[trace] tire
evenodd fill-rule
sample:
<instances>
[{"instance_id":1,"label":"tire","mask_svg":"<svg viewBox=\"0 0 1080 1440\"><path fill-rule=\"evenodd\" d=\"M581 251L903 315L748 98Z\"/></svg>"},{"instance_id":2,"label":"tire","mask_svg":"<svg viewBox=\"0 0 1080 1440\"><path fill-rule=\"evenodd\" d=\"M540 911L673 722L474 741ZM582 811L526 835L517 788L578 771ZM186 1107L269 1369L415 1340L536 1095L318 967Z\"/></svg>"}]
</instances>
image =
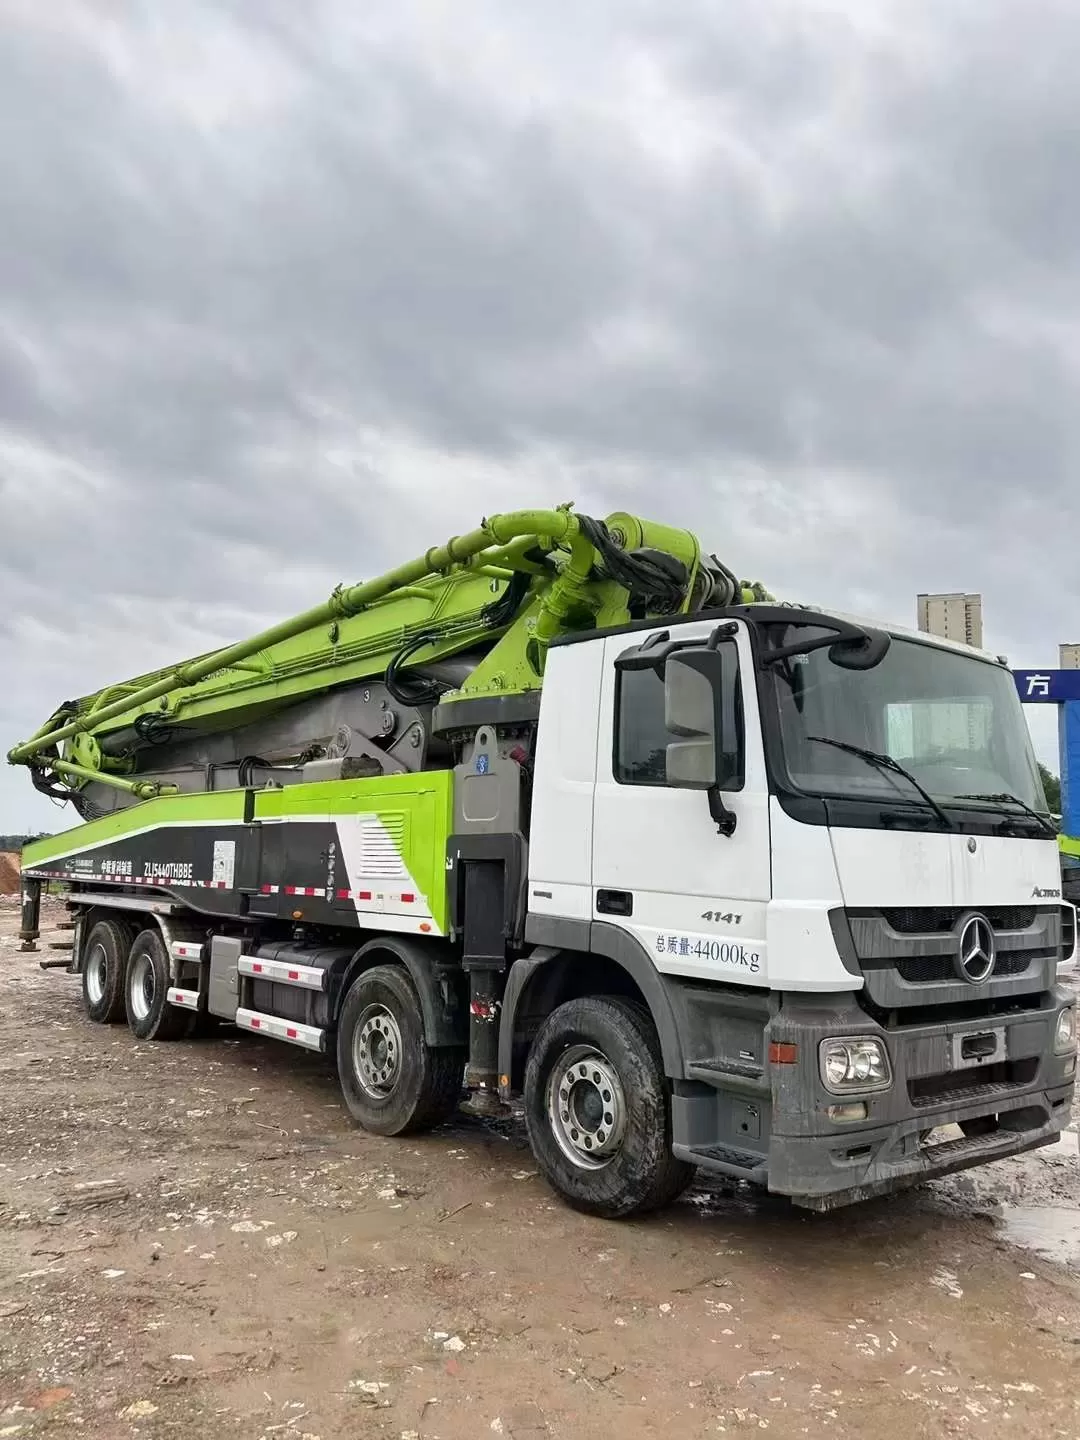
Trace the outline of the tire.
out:
<instances>
[{"instance_id":1,"label":"tire","mask_svg":"<svg viewBox=\"0 0 1080 1440\"><path fill-rule=\"evenodd\" d=\"M459 1047L431 1047L425 1042L420 1002L410 975L403 967L384 965L367 970L353 983L344 1001L337 1028L337 1065L341 1090L353 1119L367 1132L385 1136L403 1136L431 1130L448 1119L456 1111L461 1094L466 1051Z\"/></svg>"},{"instance_id":2,"label":"tire","mask_svg":"<svg viewBox=\"0 0 1080 1440\"><path fill-rule=\"evenodd\" d=\"M167 993L170 983L170 967L166 946L157 928L142 931L135 939L130 949L123 990L128 1025L133 1034L140 1040L173 1040L185 1037L189 1032L193 1016L168 1002Z\"/></svg>"},{"instance_id":3,"label":"tire","mask_svg":"<svg viewBox=\"0 0 1080 1440\"><path fill-rule=\"evenodd\" d=\"M111 1024L123 1021L125 1014L124 979L132 936L127 927L113 919L102 919L92 927L82 947L81 966L83 1003L88 1017L97 1024Z\"/></svg>"},{"instance_id":4,"label":"tire","mask_svg":"<svg viewBox=\"0 0 1080 1440\"><path fill-rule=\"evenodd\" d=\"M673 1156L670 1092L652 1019L643 1008L619 997L589 997L565 1002L544 1021L532 1045L526 1069L524 1096L527 1131L539 1167L552 1187L574 1209L604 1218L620 1219L660 1209L672 1202L690 1183L695 1168Z\"/></svg>"}]
</instances>

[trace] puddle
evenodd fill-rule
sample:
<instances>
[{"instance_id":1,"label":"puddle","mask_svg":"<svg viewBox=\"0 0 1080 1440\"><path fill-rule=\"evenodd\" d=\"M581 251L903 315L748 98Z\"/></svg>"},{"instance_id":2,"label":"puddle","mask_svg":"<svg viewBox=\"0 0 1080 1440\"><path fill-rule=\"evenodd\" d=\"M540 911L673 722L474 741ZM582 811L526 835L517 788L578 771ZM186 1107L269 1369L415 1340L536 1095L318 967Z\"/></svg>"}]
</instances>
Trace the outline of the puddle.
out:
<instances>
[{"instance_id":1,"label":"puddle","mask_svg":"<svg viewBox=\"0 0 1080 1440\"><path fill-rule=\"evenodd\" d=\"M1002 1205L1000 1216L1003 1238L1021 1248L1032 1251L1044 1258L1060 1263L1080 1266L1080 1211L1074 1208L1054 1207L1034 1207Z\"/></svg>"}]
</instances>

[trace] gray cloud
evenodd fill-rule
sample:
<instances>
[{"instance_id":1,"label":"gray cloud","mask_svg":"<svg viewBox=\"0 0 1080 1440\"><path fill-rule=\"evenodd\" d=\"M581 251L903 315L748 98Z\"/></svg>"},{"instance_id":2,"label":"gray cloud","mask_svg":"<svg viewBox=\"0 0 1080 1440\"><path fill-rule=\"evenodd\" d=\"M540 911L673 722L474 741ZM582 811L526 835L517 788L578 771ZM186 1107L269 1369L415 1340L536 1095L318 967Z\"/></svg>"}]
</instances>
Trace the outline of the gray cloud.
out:
<instances>
[{"instance_id":1,"label":"gray cloud","mask_svg":"<svg viewBox=\"0 0 1080 1440\"><path fill-rule=\"evenodd\" d=\"M374 15L343 0L113 7L11 0L0 62L6 121L0 140L0 568L0 749L31 729L66 695L233 637L464 528L486 510L573 498L594 511L630 507L695 526L729 560L783 592L909 621L918 588L981 588L992 642L1021 660L1047 664L1080 608L1069 516L1077 449L1078 139L1072 70L1080 13L1057 0L845 3L619 4L515 10L489 0L451 9L407 0ZM44 817L19 772L0 778L3 825ZM1053 757L1048 716L1037 723L1042 751Z\"/></svg>"}]
</instances>

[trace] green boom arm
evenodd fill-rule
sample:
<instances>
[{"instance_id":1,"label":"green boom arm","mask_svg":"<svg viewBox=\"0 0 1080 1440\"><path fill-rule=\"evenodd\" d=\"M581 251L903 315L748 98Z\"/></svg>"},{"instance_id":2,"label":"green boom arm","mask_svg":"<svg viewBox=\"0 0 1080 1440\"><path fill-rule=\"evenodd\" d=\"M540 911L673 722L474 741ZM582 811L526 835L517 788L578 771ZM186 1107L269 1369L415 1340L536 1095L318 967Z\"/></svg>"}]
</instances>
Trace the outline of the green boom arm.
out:
<instances>
[{"instance_id":1,"label":"green boom arm","mask_svg":"<svg viewBox=\"0 0 1080 1440\"><path fill-rule=\"evenodd\" d=\"M325 603L236 644L96 693L59 712L30 739L9 751L8 761L53 774L72 788L95 778L147 798L171 787L122 779L127 758L107 753L108 738L147 717L213 728L240 722L257 707L286 703L334 686L381 674L403 644L413 643L428 662L497 640L495 647L469 681L461 696L537 688L548 646L559 636L584 625L611 624L625 618L627 589L618 583L618 557L644 553L676 561L682 577L682 610L691 608L702 564L699 541L688 532L618 514L601 526L565 508L502 514L374 580L335 590ZM497 602L515 587L516 612L501 614ZM753 586L741 598L759 598L764 592Z\"/></svg>"}]
</instances>

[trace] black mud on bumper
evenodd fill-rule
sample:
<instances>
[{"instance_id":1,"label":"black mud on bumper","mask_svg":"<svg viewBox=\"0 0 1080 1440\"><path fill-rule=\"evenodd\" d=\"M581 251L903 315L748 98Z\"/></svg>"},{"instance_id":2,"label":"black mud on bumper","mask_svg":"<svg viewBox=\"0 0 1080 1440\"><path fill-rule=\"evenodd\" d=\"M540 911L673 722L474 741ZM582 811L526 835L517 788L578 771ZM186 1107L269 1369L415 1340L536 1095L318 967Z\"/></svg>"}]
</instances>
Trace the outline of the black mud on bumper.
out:
<instances>
[{"instance_id":1,"label":"black mud on bumper","mask_svg":"<svg viewBox=\"0 0 1080 1440\"><path fill-rule=\"evenodd\" d=\"M1052 1144L1068 1121L1074 1086L1070 1083L1059 1089L997 1101L988 1115L985 1107L969 1107L951 1114L918 1117L880 1129L829 1135L793 1137L771 1136L767 1184L771 1192L788 1195L797 1205L819 1211L828 1211ZM955 1130L962 1124L970 1133Z\"/></svg>"},{"instance_id":2,"label":"black mud on bumper","mask_svg":"<svg viewBox=\"0 0 1080 1440\"><path fill-rule=\"evenodd\" d=\"M785 1005L770 1023L771 1039L796 1047L798 1064L772 1067L772 1109L768 1156L767 1187L813 1209L828 1210L1051 1144L1068 1122L1075 1083L1076 1055L1055 1052L1057 1017L1074 998L1056 986L1009 1011L892 1028L882 1028L848 998L832 1012L818 1000L797 999ZM821 1043L844 1034L876 1039L887 1051L892 1083L876 1092L836 1094L826 1087L818 1064ZM851 1121L829 1115L833 1106L864 1101L866 1118Z\"/></svg>"}]
</instances>

